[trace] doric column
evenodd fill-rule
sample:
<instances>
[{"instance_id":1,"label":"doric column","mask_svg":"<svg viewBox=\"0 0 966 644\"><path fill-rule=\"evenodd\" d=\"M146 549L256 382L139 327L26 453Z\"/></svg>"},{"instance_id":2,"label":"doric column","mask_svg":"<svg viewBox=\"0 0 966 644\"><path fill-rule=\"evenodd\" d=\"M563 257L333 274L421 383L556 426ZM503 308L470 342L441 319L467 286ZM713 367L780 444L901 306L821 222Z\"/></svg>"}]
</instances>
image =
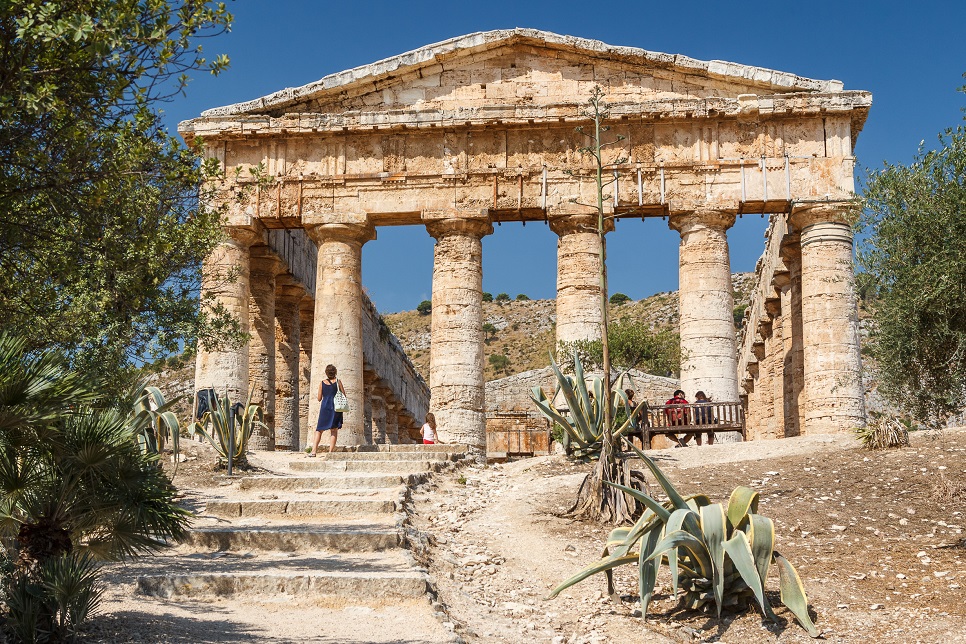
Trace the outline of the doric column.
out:
<instances>
[{"instance_id":1,"label":"doric column","mask_svg":"<svg viewBox=\"0 0 966 644\"><path fill-rule=\"evenodd\" d=\"M275 381L276 385L275 410L275 449L298 450L300 446L299 423L299 401L300 313L299 306L305 291L290 278L279 277L278 281L275 307L276 325Z\"/></svg>"},{"instance_id":2,"label":"doric column","mask_svg":"<svg viewBox=\"0 0 966 644\"><path fill-rule=\"evenodd\" d=\"M451 218L432 221L426 225L429 232L435 239L432 303L430 375L431 407L436 417L440 439L444 441L467 444L472 455L478 459L485 457L484 366L482 300L482 237L493 232L492 224L486 219Z\"/></svg>"},{"instance_id":3,"label":"doric column","mask_svg":"<svg viewBox=\"0 0 966 644\"><path fill-rule=\"evenodd\" d=\"M782 266L773 275L772 284L778 300L777 306L779 314L778 318L773 322L773 328L777 328L780 335L780 343L776 346L779 356L775 367L780 375L776 380L775 385L776 406L775 411L777 438L789 437L793 428L788 425L788 412L790 392L790 380L788 369L791 363L789 355L792 347L791 336L791 325L790 276L786 267Z\"/></svg>"},{"instance_id":4,"label":"doric column","mask_svg":"<svg viewBox=\"0 0 966 644\"><path fill-rule=\"evenodd\" d=\"M252 450L275 450L274 428L275 424L275 368L276 340L275 315L276 278L284 269L284 263L266 246L252 248L251 257L250 300L251 340L249 344L249 371L252 390L252 403L260 406L263 413L263 422L266 428L258 428L251 436L250 443Z\"/></svg>"},{"instance_id":5,"label":"doric column","mask_svg":"<svg viewBox=\"0 0 966 644\"><path fill-rule=\"evenodd\" d=\"M804 348L802 336L801 258L800 237L799 233L792 233L785 236L780 249L782 260L788 271L789 282L788 289L788 305L789 331L787 340L789 344L786 352L785 379L786 400L785 413L786 436L797 436L802 434L803 422L801 400L804 383Z\"/></svg>"},{"instance_id":6,"label":"doric column","mask_svg":"<svg viewBox=\"0 0 966 644\"><path fill-rule=\"evenodd\" d=\"M401 442L399 436L399 413L401 406L399 403L393 400L391 396L387 396L386 401L386 444L396 444Z\"/></svg>"},{"instance_id":7,"label":"doric column","mask_svg":"<svg viewBox=\"0 0 966 644\"><path fill-rule=\"evenodd\" d=\"M555 353L561 342L567 343L583 340L599 340L601 336L602 309L599 272L601 261L601 245L597 230L598 217L596 213L550 215L550 229L558 235L556 314L556 338ZM607 232L614 229L612 220L607 220Z\"/></svg>"},{"instance_id":8,"label":"doric column","mask_svg":"<svg viewBox=\"0 0 966 644\"><path fill-rule=\"evenodd\" d=\"M388 442L387 437L387 408L384 389L380 387L375 387L371 398L372 418L372 442L375 444L384 444Z\"/></svg>"},{"instance_id":9,"label":"doric column","mask_svg":"<svg viewBox=\"0 0 966 644\"><path fill-rule=\"evenodd\" d=\"M204 261L202 273L202 308L212 308L221 304L237 321L241 332L247 334L250 330L249 307L250 256L249 249L253 244L264 243L264 233L256 228L226 227L227 236ZM249 390L249 357L247 344L237 347L225 346L210 350L199 341L196 360L195 390L213 388L221 397L227 392L233 401L245 400Z\"/></svg>"},{"instance_id":10,"label":"doric column","mask_svg":"<svg viewBox=\"0 0 966 644\"><path fill-rule=\"evenodd\" d=\"M713 210L697 210L671 214L670 227L680 233L681 239L679 260L680 326L682 361L681 370L681 387L690 398L698 390L703 390L712 400L722 402L738 402L736 343L733 310L734 306L728 244L726 232L735 222L735 214Z\"/></svg>"},{"instance_id":11,"label":"doric column","mask_svg":"<svg viewBox=\"0 0 966 644\"><path fill-rule=\"evenodd\" d=\"M783 337L782 314L780 297L776 295L772 298L767 298L764 303L766 313L771 321L771 332L765 340L771 379L772 392L770 396L772 407L769 413L769 433L768 438L784 438L783 387L783 350L784 346Z\"/></svg>"},{"instance_id":12,"label":"doric column","mask_svg":"<svg viewBox=\"0 0 966 644\"><path fill-rule=\"evenodd\" d=\"M802 315L804 354L804 434L838 433L865 424L864 389L862 381L856 294L852 261L852 231L844 211L839 207L823 205L795 210L791 216L791 223L801 235Z\"/></svg>"},{"instance_id":13,"label":"doric column","mask_svg":"<svg viewBox=\"0 0 966 644\"><path fill-rule=\"evenodd\" d=\"M306 296L300 301L299 314L300 324L299 345L299 375L298 432L299 440L298 445L301 450L308 445L310 432L314 430L317 419L310 420L309 409L309 401L312 395L311 389L312 345L314 321L314 298Z\"/></svg>"},{"instance_id":14,"label":"doric column","mask_svg":"<svg viewBox=\"0 0 966 644\"><path fill-rule=\"evenodd\" d=\"M747 420L748 437L752 439L761 439L766 437L767 431L767 400L770 400L768 389L770 379L768 368L765 358L765 343L757 334L752 346L752 352L757 361L748 365L754 379L753 389L749 396L749 416Z\"/></svg>"},{"instance_id":15,"label":"doric column","mask_svg":"<svg viewBox=\"0 0 966 644\"><path fill-rule=\"evenodd\" d=\"M363 243L376 238L373 226L361 224L321 224L308 227L307 232L318 245L318 254L313 338L312 343L312 368L309 403L309 426L314 430L319 412L318 391L325 376L324 369L327 364L335 365L350 402L350 411L344 414L344 425L338 436L338 445L364 445L364 401L365 397L363 363L361 257Z\"/></svg>"}]
</instances>

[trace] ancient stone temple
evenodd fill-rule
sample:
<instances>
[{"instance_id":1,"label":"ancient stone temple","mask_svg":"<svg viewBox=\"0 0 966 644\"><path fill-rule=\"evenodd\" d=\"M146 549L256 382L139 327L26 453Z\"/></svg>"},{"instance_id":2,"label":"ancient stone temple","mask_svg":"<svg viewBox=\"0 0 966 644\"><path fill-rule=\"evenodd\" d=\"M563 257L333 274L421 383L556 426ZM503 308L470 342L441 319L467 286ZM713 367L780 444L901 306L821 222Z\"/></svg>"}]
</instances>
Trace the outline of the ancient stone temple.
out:
<instances>
[{"instance_id":1,"label":"ancient stone temple","mask_svg":"<svg viewBox=\"0 0 966 644\"><path fill-rule=\"evenodd\" d=\"M199 141L227 172L213 199L227 204L226 240L205 266L211 296L237 313L253 338L246 352L199 353L196 384L246 392L250 383L272 420L275 435L263 437L259 446L298 445L317 414L316 392L326 363L337 363L352 406L339 440L351 443L398 439L404 414L410 423L429 407L437 415L443 440L462 441L481 451L484 432L481 240L501 221L545 221L558 236L557 340L599 337L600 306L596 270L598 240L591 228L594 211L575 203L593 203L596 196L590 161L578 151L586 142L576 131L592 89L600 85L611 110L611 131L624 137L608 154L625 161L615 167L607 198L608 218L664 217L680 235L682 386L689 393L701 388L717 401L748 400L748 414L763 427L755 436L840 431L864 420L848 217L853 190L853 144L872 104L869 92L845 90L841 83L719 61L709 62L526 29L469 34L240 104L213 109L179 127L184 137ZM405 358L382 350L378 323L360 283L362 248L384 226L424 226L435 239L431 363L428 402ZM771 215L765 283L752 313L740 358L736 344L727 232L738 216L750 213ZM233 266L238 278L226 284L215 279Z\"/></svg>"}]
</instances>

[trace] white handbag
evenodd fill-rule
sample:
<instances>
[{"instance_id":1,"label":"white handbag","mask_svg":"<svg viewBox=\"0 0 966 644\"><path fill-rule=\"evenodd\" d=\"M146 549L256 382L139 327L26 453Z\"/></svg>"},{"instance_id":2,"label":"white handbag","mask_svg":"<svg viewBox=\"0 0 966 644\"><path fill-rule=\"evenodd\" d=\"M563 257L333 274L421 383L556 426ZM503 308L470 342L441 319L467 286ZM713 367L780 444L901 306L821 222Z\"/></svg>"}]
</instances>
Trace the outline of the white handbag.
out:
<instances>
[{"instance_id":1,"label":"white handbag","mask_svg":"<svg viewBox=\"0 0 966 644\"><path fill-rule=\"evenodd\" d=\"M346 412L350 411L350 408L348 400L345 394L341 390L341 388L337 388L334 398L334 412ZM337 387L341 387L341 383L337 380Z\"/></svg>"}]
</instances>

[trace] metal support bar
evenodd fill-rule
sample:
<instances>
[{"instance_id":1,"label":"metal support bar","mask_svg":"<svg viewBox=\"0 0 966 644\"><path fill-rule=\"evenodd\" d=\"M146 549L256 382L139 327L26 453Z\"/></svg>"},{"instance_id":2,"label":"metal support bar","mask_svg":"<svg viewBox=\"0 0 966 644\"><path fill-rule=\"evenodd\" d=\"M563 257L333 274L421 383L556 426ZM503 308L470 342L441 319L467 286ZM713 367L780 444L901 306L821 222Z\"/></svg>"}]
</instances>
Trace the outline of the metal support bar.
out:
<instances>
[{"instance_id":1,"label":"metal support bar","mask_svg":"<svg viewBox=\"0 0 966 644\"><path fill-rule=\"evenodd\" d=\"M760 164L762 173L763 191L763 201L766 202L768 201L768 195L767 172L766 161L764 155L761 159Z\"/></svg>"},{"instance_id":2,"label":"metal support bar","mask_svg":"<svg viewBox=\"0 0 966 644\"><path fill-rule=\"evenodd\" d=\"M615 208L618 206L619 192L619 187L618 180L619 178L618 171L615 169L613 173L614 177L613 200L613 204Z\"/></svg>"},{"instance_id":3,"label":"metal support bar","mask_svg":"<svg viewBox=\"0 0 966 644\"><path fill-rule=\"evenodd\" d=\"M744 167L744 159L742 158L739 166L740 170L741 192L741 198L742 202L747 202L746 187L746 183Z\"/></svg>"},{"instance_id":4,"label":"metal support bar","mask_svg":"<svg viewBox=\"0 0 966 644\"><path fill-rule=\"evenodd\" d=\"M660 169L660 204L663 205L665 204L665 170L662 162Z\"/></svg>"},{"instance_id":5,"label":"metal support bar","mask_svg":"<svg viewBox=\"0 0 966 644\"><path fill-rule=\"evenodd\" d=\"M642 172L639 166L637 169L637 179L638 201L638 205L639 207L643 205L643 197L642 176Z\"/></svg>"},{"instance_id":6,"label":"metal support bar","mask_svg":"<svg viewBox=\"0 0 966 644\"><path fill-rule=\"evenodd\" d=\"M786 195L786 200L791 200L791 190L790 171L789 158L787 153L784 158L785 164Z\"/></svg>"},{"instance_id":7,"label":"metal support bar","mask_svg":"<svg viewBox=\"0 0 966 644\"><path fill-rule=\"evenodd\" d=\"M547 208L547 167L543 165L542 176L542 207L545 212Z\"/></svg>"}]
</instances>

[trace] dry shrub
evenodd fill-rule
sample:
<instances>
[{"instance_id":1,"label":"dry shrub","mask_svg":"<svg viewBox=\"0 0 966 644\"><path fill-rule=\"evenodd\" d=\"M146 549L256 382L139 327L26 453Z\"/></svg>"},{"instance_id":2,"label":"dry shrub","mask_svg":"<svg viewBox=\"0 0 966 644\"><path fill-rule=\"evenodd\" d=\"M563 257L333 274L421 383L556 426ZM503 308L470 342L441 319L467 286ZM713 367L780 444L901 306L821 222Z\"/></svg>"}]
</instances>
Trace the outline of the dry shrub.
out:
<instances>
[{"instance_id":1,"label":"dry shrub","mask_svg":"<svg viewBox=\"0 0 966 644\"><path fill-rule=\"evenodd\" d=\"M864 427L855 430L858 437L865 447L872 450L899 447L909 447L909 431L910 423L897 417L881 415L875 417Z\"/></svg>"},{"instance_id":2,"label":"dry shrub","mask_svg":"<svg viewBox=\"0 0 966 644\"><path fill-rule=\"evenodd\" d=\"M932 497L939 503L945 504L954 503L966 502L966 484L950 480L942 470L939 474L939 479L934 482L932 489Z\"/></svg>"}]
</instances>

